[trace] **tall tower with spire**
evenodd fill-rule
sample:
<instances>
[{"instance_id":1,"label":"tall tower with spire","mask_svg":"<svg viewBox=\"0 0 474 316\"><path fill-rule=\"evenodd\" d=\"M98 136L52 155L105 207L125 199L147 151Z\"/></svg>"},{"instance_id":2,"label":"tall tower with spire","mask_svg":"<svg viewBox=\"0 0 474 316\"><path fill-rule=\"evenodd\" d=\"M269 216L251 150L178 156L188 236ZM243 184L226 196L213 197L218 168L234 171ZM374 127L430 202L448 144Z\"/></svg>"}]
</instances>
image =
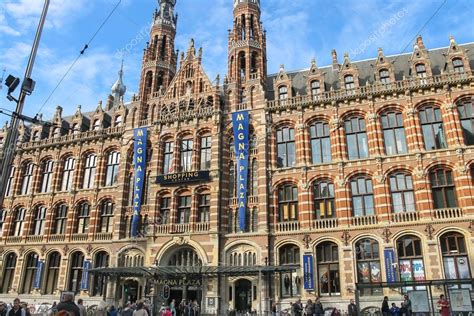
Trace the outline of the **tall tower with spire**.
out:
<instances>
[{"instance_id":1,"label":"tall tower with spire","mask_svg":"<svg viewBox=\"0 0 474 316\"><path fill-rule=\"evenodd\" d=\"M249 85L249 81L259 80L263 84L266 77L266 35L260 19L261 14L260 5L260 0L234 0L233 15L233 30L229 30L228 41L228 75L227 79L228 83L236 89L235 97L237 102L242 102L245 98L245 88Z\"/></svg>"},{"instance_id":2,"label":"tall tower with spire","mask_svg":"<svg viewBox=\"0 0 474 316\"><path fill-rule=\"evenodd\" d=\"M176 33L177 17L174 13L174 8L176 4L176 0L159 0L159 9L156 9L153 15L153 19L150 34L150 39L144 51L142 66L140 89L140 93L142 100L147 100L151 94L167 88L176 73L177 59L177 54L174 50L174 44Z\"/></svg>"},{"instance_id":3,"label":"tall tower with spire","mask_svg":"<svg viewBox=\"0 0 474 316\"><path fill-rule=\"evenodd\" d=\"M123 59L122 61L121 68L119 72L118 73L119 76L117 80L112 87L111 91L114 98L113 105L113 107L115 107L122 102L123 102L123 95L124 97L126 91L126 87L123 82Z\"/></svg>"}]
</instances>

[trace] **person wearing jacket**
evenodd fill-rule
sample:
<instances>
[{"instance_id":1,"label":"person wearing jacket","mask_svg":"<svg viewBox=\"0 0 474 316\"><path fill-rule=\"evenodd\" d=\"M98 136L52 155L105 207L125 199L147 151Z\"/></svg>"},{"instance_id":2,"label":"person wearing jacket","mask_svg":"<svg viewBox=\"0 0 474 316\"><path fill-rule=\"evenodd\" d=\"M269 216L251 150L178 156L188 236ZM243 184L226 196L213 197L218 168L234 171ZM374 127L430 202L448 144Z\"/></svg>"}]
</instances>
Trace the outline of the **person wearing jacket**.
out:
<instances>
[{"instance_id":1,"label":"person wearing jacket","mask_svg":"<svg viewBox=\"0 0 474 316\"><path fill-rule=\"evenodd\" d=\"M5 303L0 303L0 316L6 316L7 314L7 308Z\"/></svg>"},{"instance_id":2,"label":"person wearing jacket","mask_svg":"<svg viewBox=\"0 0 474 316\"><path fill-rule=\"evenodd\" d=\"M382 314L384 316L390 316L391 314L390 308L389 305L388 298L389 297L385 296L383 301L382 304L381 308Z\"/></svg>"},{"instance_id":3,"label":"person wearing jacket","mask_svg":"<svg viewBox=\"0 0 474 316\"><path fill-rule=\"evenodd\" d=\"M313 308L313 312L315 316L323 316L324 314L324 309L320 301L319 297L316 297L316 299Z\"/></svg>"},{"instance_id":4,"label":"person wearing jacket","mask_svg":"<svg viewBox=\"0 0 474 316\"><path fill-rule=\"evenodd\" d=\"M15 298L13 302L13 307L7 312L7 316L26 316L26 311L23 309L21 307L19 298Z\"/></svg>"},{"instance_id":5,"label":"person wearing jacket","mask_svg":"<svg viewBox=\"0 0 474 316\"><path fill-rule=\"evenodd\" d=\"M348 316L358 316L358 313L356 304L354 303L354 299L352 299L351 298L350 303L348 306Z\"/></svg>"},{"instance_id":6,"label":"person wearing jacket","mask_svg":"<svg viewBox=\"0 0 474 316\"><path fill-rule=\"evenodd\" d=\"M57 305L57 308L58 312L62 311L73 312L75 316L81 315L80 314L80 310L74 302L73 300L73 296L69 294L65 294L64 296L64 300Z\"/></svg>"}]
</instances>

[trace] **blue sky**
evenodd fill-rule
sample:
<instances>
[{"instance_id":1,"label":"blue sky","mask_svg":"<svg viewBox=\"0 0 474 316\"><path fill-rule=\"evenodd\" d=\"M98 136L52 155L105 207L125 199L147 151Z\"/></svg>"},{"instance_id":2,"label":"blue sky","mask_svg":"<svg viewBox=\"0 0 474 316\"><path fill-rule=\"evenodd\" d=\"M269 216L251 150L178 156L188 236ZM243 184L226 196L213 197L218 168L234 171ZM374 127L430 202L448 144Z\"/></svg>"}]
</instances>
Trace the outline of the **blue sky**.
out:
<instances>
[{"instance_id":1,"label":"blue sky","mask_svg":"<svg viewBox=\"0 0 474 316\"><path fill-rule=\"evenodd\" d=\"M410 43L406 53L412 50L412 39L444 0L420 0L414 1L380 0L351 1L347 0L262 0L262 21L267 32L268 73L276 73L282 63L288 71L307 68L313 56L320 67L331 63L331 49L336 49L341 63L345 51L349 53L352 61L376 57L377 47L382 47L386 55L398 54ZM126 101L138 88L142 51L148 40L147 28L158 0L122 0L117 10L97 36L63 83L42 110L46 119L51 117L57 105L62 105L65 114L72 114L80 103L84 112L95 109L99 100L105 101L116 78L121 63L120 51L126 51L124 67L127 90ZM52 0L32 78L38 81L33 95L27 98L25 113L31 115L35 114L66 70L118 0ZM225 75L227 67L227 30L232 26L232 0L177 0L178 32L175 44L180 51L186 50L190 38L194 38L197 47L202 46L204 68L212 81L217 74ZM42 6L42 0L0 0L0 69L22 78ZM471 0L449 0L421 33L428 48L448 46L448 35L453 35L459 43L474 42L474 7ZM12 109L14 104L5 99L5 86L0 92L0 107ZM6 121L8 117L1 115L0 122Z\"/></svg>"}]
</instances>

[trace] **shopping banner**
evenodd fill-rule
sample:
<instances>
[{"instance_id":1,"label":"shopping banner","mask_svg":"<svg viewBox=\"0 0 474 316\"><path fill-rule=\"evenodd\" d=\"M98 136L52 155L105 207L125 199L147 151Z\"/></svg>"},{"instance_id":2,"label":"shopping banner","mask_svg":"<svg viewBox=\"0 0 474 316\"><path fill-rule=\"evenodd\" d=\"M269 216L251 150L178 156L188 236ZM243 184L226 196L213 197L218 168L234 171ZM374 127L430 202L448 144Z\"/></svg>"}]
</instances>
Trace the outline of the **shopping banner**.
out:
<instances>
[{"instance_id":1,"label":"shopping banner","mask_svg":"<svg viewBox=\"0 0 474 316\"><path fill-rule=\"evenodd\" d=\"M32 289L37 289L41 288L42 272L43 274L44 261L38 260L36 265L36 269L34 277Z\"/></svg>"},{"instance_id":2,"label":"shopping banner","mask_svg":"<svg viewBox=\"0 0 474 316\"><path fill-rule=\"evenodd\" d=\"M232 113L232 120L234 136L234 147L237 165L236 167L237 175L237 194L239 226L241 231L245 231L246 219L247 197L248 167L249 169L249 115L248 111L240 111Z\"/></svg>"},{"instance_id":3,"label":"shopping banner","mask_svg":"<svg viewBox=\"0 0 474 316\"><path fill-rule=\"evenodd\" d=\"M303 255L303 268L304 288L306 290L314 290L314 266L313 255L308 254L304 254L306 255Z\"/></svg>"},{"instance_id":4,"label":"shopping banner","mask_svg":"<svg viewBox=\"0 0 474 316\"><path fill-rule=\"evenodd\" d=\"M91 261L87 260L85 260L83 264L83 269L81 283L80 290L88 290L89 288L89 271L91 268Z\"/></svg>"},{"instance_id":5,"label":"shopping banner","mask_svg":"<svg viewBox=\"0 0 474 316\"><path fill-rule=\"evenodd\" d=\"M395 253L393 248L385 248L384 251L385 266L387 283L392 283L397 282L397 273L396 268Z\"/></svg>"},{"instance_id":6,"label":"shopping banner","mask_svg":"<svg viewBox=\"0 0 474 316\"><path fill-rule=\"evenodd\" d=\"M135 171L134 181L133 196L133 214L131 228L131 237L137 237L138 233L138 225L140 221L140 216L143 188L145 179L146 163L147 133L147 128L143 127L134 129L134 153L133 164Z\"/></svg>"}]
</instances>

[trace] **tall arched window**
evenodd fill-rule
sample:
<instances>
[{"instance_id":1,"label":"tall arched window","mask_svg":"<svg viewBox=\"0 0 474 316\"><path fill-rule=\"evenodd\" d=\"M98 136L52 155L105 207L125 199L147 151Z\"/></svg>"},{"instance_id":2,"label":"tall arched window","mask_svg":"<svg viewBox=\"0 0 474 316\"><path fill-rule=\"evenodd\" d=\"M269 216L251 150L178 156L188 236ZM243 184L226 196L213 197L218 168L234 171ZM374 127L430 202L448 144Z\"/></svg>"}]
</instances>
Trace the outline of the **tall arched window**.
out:
<instances>
[{"instance_id":1,"label":"tall arched window","mask_svg":"<svg viewBox=\"0 0 474 316\"><path fill-rule=\"evenodd\" d=\"M315 218L318 219L332 218L336 216L335 207L335 201L334 184L328 181L321 181L315 183L314 188L314 204Z\"/></svg>"},{"instance_id":2,"label":"tall arched window","mask_svg":"<svg viewBox=\"0 0 474 316\"><path fill-rule=\"evenodd\" d=\"M192 164L193 144L193 140L191 139L182 139L181 142L180 154L181 156L180 164L181 170L182 172L191 171L192 169Z\"/></svg>"},{"instance_id":3,"label":"tall arched window","mask_svg":"<svg viewBox=\"0 0 474 316\"><path fill-rule=\"evenodd\" d=\"M210 194L200 194L198 197L198 222L209 222L210 218Z\"/></svg>"},{"instance_id":4,"label":"tall arched window","mask_svg":"<svg viewBox=\"0 0 474 316\"><path fill-rule=\"evenodd\" d=\"M232 209L231 208L228 212L228 233L233 233L235 230L234 224L235 226L234 213L235 211Z\"/></svg>"},{"instance_id":5,"label":"tall arched window","mask_svg":"<svg viewBox=\"0 0 474 316\"><path fill-rule=\"evenodd\" d=\"M378 283L382 282L381 273L381 269L379 255L379 245L377 241L371 238L367 238L358 241L355 245L355 249L357 265L357 278L359 283ZM360 290L362 295L382 295L382 288L374 288L372 289L368 288Z\"/></svg>"},{"instance_id":6,"label":"tall arched window","mask_svg":"<svg viewBox=\"0 0 474 316\"><path fill-rule=\"evenodd\" d=\"M202 137L201 138L201 151L200 155L201 163L201 170L209 170L211 166L211 143L212 139L211 136L204 136Z\"/></svg>"},{"instance_id":7,"label":"tall arched window","mask_svg":"<svg viewBox=\"0 0 474 316\"><path fill-rule=\"evenodd\" d=\"M45 227L46 221L46 216L47 208L44 206L40 206L35 208L34 215L32 228L29 234L39 236L44 234Z\"/></svg>"},{"instance_id":8,"label":"tall arched window","mask_svg":"<svg viewBox=\"0 0 474 316\"><path fill-rule=\"evenodd\" d=\"M363 216L374 215L375 213L374 207L373 188L371 179L363 176L357 177L351 180L350 184L351 186L352 203L353 211L353 216Z\"/></svg>"},{"instance_id":9,"label":"tall arched window","mask_svg":"<svg viewBox=\"0 0 474 316\"><path fill-rule=\"evenodd\" d=\"M339 266L338 247L335 243L329 242L323 242L316 247L317 261L318 288L320 296L325 296L340 295L340 281Z\"/></svg>"},{"instance_id":10,"label":"tall arched window","mask_svg":"<svg viewBox=\"0 0 474 316\"><path fill-rule=\"evenodd\" d=\"M93 130L96 131L101 129L101 121L98 119L97 118L94 122L93 126Z\"/></svg>"},{"instance_id":11,"label":"tall arched window","mask_svg":"<svg viewBox=\"0 0 474 316\"><path fill-rule=\"evenodd\" d=\"M172 173L174 172L173 165L174 143L173 142L165 142L163 146L164 153L163 156L163 174L167 174Z\"/></svg>"},{"instance_id":12,"label":"tall arched window","mask_svg":"<svg viewBox=\"0 0 474 316\"><path fill-rule=\"evenodd\" d=\"M46 193L51 191L51 186L53 179L53 168L54 164L52 160L47 160L42 163L41 173L42 171L42 176L40 192L42 193Z\"/></svg>"},{"instance_id":13,"label":"tall arched window","mask_svg":"<svg viewBox=\"0 0 474 316\"><path fill-rule=\"evenodd\" d=\"M402 154L407 152L407 148L405 132L404 130L402 113L398 112L387 112L383 114L382 113L381 118L383 133L385 149L385 153L388 155Z\"/></svg>"},{"instance_id":14,"label":"tall arched window","mask_svg":"<svg viewBox=\"0 0 474 316\"><path fill-rule=\"evenodd\" d=\"M181 224L188 223L190 222L191 204L191 196L179 196L178 199L178 223Z\"/></svg>"},{"instance_id":15,"label":"tall arched window","mask_svg":"<svg viewBox=\"0 0 474 316\"><path fill-rule=\"evenodd\" d=\"M17 263L17 256L14 252L10 252L5 257L3 266L4 266L3 270L3 274L1 286L1 293L7 294L12 285L15 273L15 271Z\"/></svg>"},{"instance_id":16,"label":"tall arched window","mask_svg":"<svg viewBox=\"0 0 474 316\"><path fill-rule=\"evenodd\" d=\"M87 202L83 202L78 206L77 213L76 225L75 226L74 232L78 234L83 234L88 233L89 224L90 218L90 206Z\"/></svg>"},{"instance_id":17,"label":"tall arched window","mask_svg":"<svg viewBox=\"0 0 474 316\"><path fill-rule=\"evenodd\" d=\"M171 266L182 266L187 267L198 266L202 266L202 261L199 257L199 256L195 250L191 248L181 248L172 254L168 260L168 265Z\"/></svg>"},{"instance_id":18,"label":"tall arched window","mask_svg":"<svg viewBox=\"0 0 474 316\"><path fill-rule=\"evenodd\" d=\"M424 142L426 150L431 150L447 148L446 138L444 132L442 118L440 108L432 105L429 105L424 107L419 111L419 115L422 127L423 135Z\"/></svg>"},{"instance_id":19,"label":"tall arched window","mask_svg":"<svg viewBox=\"0 0 474 316\"><path fill-rule=\"evenodd\" d=\"M161 224L169 224L170 222L171 202L171 198L169 197L161 197L160 199L161 203L160 204L160 208Z\"/></svg>"},{"instance_id":20,"label":"tall arched window","mask_svg":"<svg viewBox=\"0 0 474 316\"><path fill-rule=\"evenodd\" d=\"M397 240L397 252L398 256L399 264L400 281L404 282L415 281L421 281L425 280L425 272L423 258L422 253L422 249L421 240L417 237L409 235L401 238ZM405 290L409 290L408 288Z\"/></svg>"},{"instance_id":21,"label":"tall arched window","mask_svg":"<svg viewBox=\"0 0 474 316\"><path fill-rule=\"evenodd\" d=\"M82 278L83 271L84 257L83 253L77 251L73 253L70 257L69 271L68 286L68 290L77 293L81 292L80 291L80 286Z\"/></svg>"},{"instance_id":22,"label":"tall arched window","mask_svg":"<svg viewBox=\"0 0 474 316\"><path fill-rule=\"evenodd\" d=\"M430 180L434 204L434 208L437 209L457 207L456 189L454 183L454 181L451 170L440 168L434 170L430 172Z\"/></svg>"},{"instance_id":23,"label":"tall arched window","mask_svg":"<svg viewBox=\"0 0 474 316\"><path fill-rule=\"evenodd\" d=\"M413 183L411 175L404 173L396 173L391 175L389 179L392 203L392 209L394 213L411 212L416 210L415 203Z\"/></svg>"},{"instance_id":24,"label":"tall arched window","mask_svg":"<svg viewBox=\"0 0 474 316\"><path fill-rule=\"evenodd\" d=\"M115 117L114 126L117 127L121 127L123 123L122 117L123 116L119 115Z\"/></svg>"},{"instance_id":25,"label":"tall arched window","mask_svg":"<svg viewBox=\"0 0 474 316\"><path fill-rule=\"evenodd\" d=\"M108 233L113 231L113 225L114 207L113 203L110 201L104 201L101 205L100 226L100 232L104 233Z\"/></svg>"},{"instance_id":26,"label":"tall arched window","mask_svg":"<svg viewBox=\"0 0 474 316\"><path fill-rule=\"evenodd\" d=\"M37 264L39 259L39 255L33 252L28 254L25 261L24 262L24 269L22 286L20 290L20 293L25 294L29 294L33 289L33 282L37 268Z\"/></svg>"},{"instance_id":27,"label":"tall arched window","mask_svg":"<svg viewBox=\"0 0 474 316\"><path fill-rule=\"evenodd\" d=\"M235 165L233 161L230 161L229 170L229 197L232 198L235 196Z\"/></svg>"},{"instance_id":28,"label":"tall arched window","mask_svg":"<svg viewBox=\"0 0 474 316\"><path fill-rule=\"evenodd\" d=\"M293 221L298 220L298 190L296 186L292 185L283 185L278 190L278 196L279 218L279 222L289 221Z\"/></svg>"},{"instance_id":29,"label":"tall arched window","mask_svg":"<svg viewBox=\"0 0 474 316\"><path fill-rule=\"evenodd\" d=\"M464 141L466 145L474 145L474 109L473 102L474 98L472 96L471 98L462 100L463 101L458 102L457 106L460 118L464 136Z\"/></svg>"},{"instance_id":30,"label":"tall arched window","mask_svg":"<svg viewBox=\"0 0 474 316\"><path fill-rule=\"evenodd\" d=\"M52 233L53 234L61 235L66 233L67 221L68 206L65 204L61 204L56 208L54 222Z\"/></svg>"},{"instance_id":31,"label":"tall arched window","mask_svg":"<svg viewBox=\"0 0 474 316\"><path fill-rule=\"evenodd\" d=\"M365 119L358 117L353 117L345 120L345 126L346 140L348 152L348 159L358 159L367 158L369 153L368 150L368 143L366 130Z\"/></svg>"},{"instance_id":32,"label":"tall arched window","mask_svg":"<svg viewBox=\"0 0 474 316\"><path fill-rule=\"evenodd\" d=\"M23 233L24 228L26 212L26 209L22 208L18 208L14 213L14 215L10 233L10 236L23 236L24 232Z\"/></svg>"},{"instance_id":33,"label":"tall arched window","mask_svg":"<svg viewBox=\"0 0 474 316\"><path fill-rule=\"evenodd\" d=\"M115 151L112 151L112 152L108 154L108 158L106 168L105 186L112 186L116 184L117 184L118 180L119 171L120 157L120 153Z\"/></svg>"},{"instance_id":34,"label":"tall arched window","mask_svg":"<svg viewBox=\"0 0 474 316\"><path fill-rule=\"evenodd\" d=\"M13 192L14 181L16 168L13 166L12 165L10 172L10 174L7 180L5 191L5 196L8 197L12 196Z\"/></svg>"},{"instance_id":35,"label":"tall arched window","mask_svg":"<svg viewBox=\"0 0 474 316\"><path fill-rule=\"evenodd\" d=\"M453 68L455 73L460 73L460 74L465 72L464 69L464 64L461 58L455 58L452 60Z\"/></svg>"},{"instance_id":36,"label":"tall arched window","mask_svg":"<svg viewBox=\"0 0 474 316\"><path fill-rule=\"evenodd\" d=\"M4 209L0 209L0 239L3 235L4 227L7 213L8 212Z\"/></svg>"},{"instance_id":37,"label":"tall arched window","mask_svg":"<svg viewBox=\"0 0 474 316\"><path fill-rule=\"evenodd\" d=\"M283 101L287 99L288 97L288 90L287 86L280 86L278 89L278 96L280 101Z\"/></svg>"},{"instance_id":38,"label":"tall arched window","mask_svg":"<svg viewBox=\"0 0 474 316\"><path fill-rule=\"evenodd\" d=\"M258 208L256 207L254 207L252 213L252 220L251 231L253 232L257 232L258 230Z\"/></svg>"},{"instance_id":39,"label":"tall arched window","mask_svg":"<svg viewBox=\"0 0 474 316\"><path fill-rule=\"evenodd\" d=\"M75 165L75 160L73 157L69 157L64 160L64 161L62 177L61 191L69 191L72 187L73 181L73 177Z\"/></svg>"},{"instance_id":40,"label":"tall arched window","mask_svg":"<svg viewBox=\"0 0 474 316\"><path fill-rule=\"evenodd\" d=\"M390 82L390 78L389 71L386 69L381 69L379 72L380 80L382 84L389 84Z\"/></svg>"},{"instance_id":41,"label":"tall arched window","mask_svg":"<svg viewBox=\"0 0 474 316\"><path fill-rule=\"evenodd\" d=\"M311 95L313 100L317 100L318 97L321 91L320 86L320 81L316 80L313 81L312 80L310 84L311 88Z\"/></svg>"},{"instance_id":42,"label":"tall arched window","mask_svg":"<svg viewBox=\"0 0 474 316\"><path fill-rule=\"evenodd\" d=\"M312 159L312 163L315 164L330 162L331 160L331 147L329 131L329 125L324 122L314 122L310 127L311 147Z\"/></svg>"},{"instance_id":43,"label":"tall arched window","mask_svg":"<svg viewBox=\"0 0 474 316\"><path fill-rule=\"evenodd\" d=\"M256 158L253 158L252 160L251 171L251 176L250 178L251 180L250 195L254 196L258 195L258 163Z\"/></svg>"},{"instance_id":44,"label":"tall arched window","mask_svg":"<svg viewBox=\"0 0 474 316\"><path fill-rule=\"evenodd\" d=\"M344 77L344 81L345 89L347 90L351 90L355 89L354 77L351 75L347 75Z\"/></svg>"},{"instance_id":45,"label":"tall arched window","mask_svg":"<svg viewBox=\"0 0 474 316\"><path fill-rule=\"evenodd\" d=\"M464 236L458 233L451 232L445 234L440 237L441 253L442 251L445 279L470 279L471 275L469 267L469 259Z\"/></svg>"},{"instance_id":46,"label":"tall arched window","mask_svg":"<svg viewBox=\"0 0 474 316\"><path fill-rule=\"evenodd\" d=\"M102 296L105 294L106 288L106 276L99 274L93 276L92 289L92 296ZM101 251L96 254L94 258L93 267L96 268L107 268L109 265L109 254L103 251Z\"/></svg>"},{"instance_id":47,"label":"tall arched window","mask_svg":"<svg viewBox=\"0 0 474 316\"><path fill-rule=\"evenodd\" d=\"M45 282L45 290L44 294L53 294L56 290L59 277L60 266L61 260L61 255L57 252L53 252L48 256L47 263Z\"/></svg>"},{"instance_id":48,"label":"tall arched window","mask_svg":"<svg viewBox=\"0 0 474 316\"><path fill-rule=\"evenodd\" d=\"M297 272L286 272L281 275L281 297L290 297L300 295L301 291L301 278ZM300 261L300 250L298 246L291 244L283 246L279 249L279 265L298 265L299 267Z\"/></svg>"},{"instance_id":49,"label":"tall arched window","mask_svg":"<svg viewBox=\"0 0 474 316\"><path fill-rule=\"evenodd\" d=\"M34 164L31 162L28 163L23 166L23 173L21 191L21 195L26 195L31 193L31 191L33 183L33 178Z\"/></svg>"},{"instance_id":50,"label":"tall arched window","mask_svg":"<svg viewBox=\"0 0 474 316\"><path fill-rule=\"evenodd\" d=\"M426 69L424 64L420 63L415 66L415 68L417 75L420 84L426 84L427 82L427 76Z\"/></svg>"},{"instance_id":51,"label":"tall arched window","mask_svg":"<svg viewBox=\"0 0 474 316\"><path fill-rule=\"evenodd\" d=\"M97 156L94 154L89 154L85 159L84 173L83 184L83 189L90 189L94 187L95 178L96 170Z\"/></svg>"},{"instance_id":52,"label":"tall arched window","mask_svg":"<svg viewBox=\"0 0 474 316\"><path fill-rule=\"evenodd\" d=\"M277 163L278 167L290 167L295 165L296 161L295 135L294 128L284 127L277 130Z\"/></svg>"}]
</instances>

